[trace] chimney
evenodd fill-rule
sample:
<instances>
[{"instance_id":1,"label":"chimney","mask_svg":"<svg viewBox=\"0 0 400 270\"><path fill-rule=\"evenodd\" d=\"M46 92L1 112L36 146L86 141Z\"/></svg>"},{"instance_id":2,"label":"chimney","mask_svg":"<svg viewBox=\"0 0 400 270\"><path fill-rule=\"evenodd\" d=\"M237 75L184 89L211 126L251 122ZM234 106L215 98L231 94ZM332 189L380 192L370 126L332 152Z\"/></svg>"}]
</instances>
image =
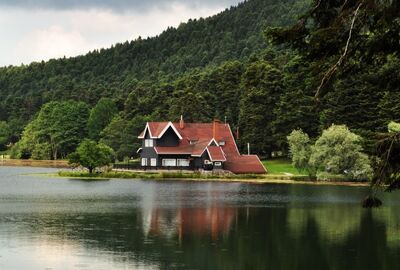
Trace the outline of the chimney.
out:
<instances>
[{"instance_id":1,"label":"chimney","mask_svg":"<svg viewBox=\"0 0 400 270\"><path fill-rule=\"evenodd\" d=\"M239 127L237 127L236 134L236 140L239 140L240 138L240 134Z\"/></svg>"},{"instance_id":2,"label":"chimney","mask_svg":"<svg viewBox=\"0 0 400 270\"><path fill-rule=\"evenodd\" d=\"M179 125L180 129L184 129L185 125L183 118L183 116L182 114L180 120Z\"/></svg>"},{"instance_id":3,"label":"chimney","mask_svg":"<svg viewBox=\"0 0 400 270\"><path fill-rule=\"evenodd\" d=\"M218 131L219 126L218 128L218 126L220 122L218 119L214 119L213 124L213 137L215 140L219 140L218 139L217 137L219 136Z\"/></svg>"}]
</instances>

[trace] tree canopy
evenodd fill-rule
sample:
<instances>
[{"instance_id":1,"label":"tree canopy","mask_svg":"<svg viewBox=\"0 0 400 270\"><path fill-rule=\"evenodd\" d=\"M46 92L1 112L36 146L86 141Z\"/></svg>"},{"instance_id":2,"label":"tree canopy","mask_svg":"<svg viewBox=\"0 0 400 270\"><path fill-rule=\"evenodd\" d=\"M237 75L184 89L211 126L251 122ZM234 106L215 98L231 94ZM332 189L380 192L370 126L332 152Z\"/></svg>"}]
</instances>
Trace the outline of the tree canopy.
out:
<instances>
[{"instance_id":1,"label":"tree canopy","mask_svg":"<svg viewBox=\"0 0 400 270\"><path fill-rule=\"evenodd\" d=\"M85 139L80 143L75 152L68 155L68 159L70 164L76 166L81 166L88 169L89 173L91 174L99 167L110 165L114 160L114 151L109 147L101 143L97 144L96 142L91 140Z\"/></svg>"},{"instance_id":2,"label":"tree canopy","mask_svg":"<svg viewBox=\"0 0 400 270\"><path fill-rule=\"evenodd\" d=\"M91 110L90 115L88 121L88 132L89 138L93 140L98 141L100 137L100 134L103 130L111 121L115 115L118 111L118 110L115 104L111 99L107 98L103 98L98 101L95 107Z\"/></svg>"},{"instance_id":3,"label":"tree canopy","mask_svg":"<svg viewBox=\"0 0 400 270\"><path fill-rule=\"evenodd\" d=\"M7 143L9 143L10 142L11 132L9 125L4 121L0 121L0 151L5 150L6 148Z\"/></svg>"},{"instance_id":4,"label":"tree canopy","mask_svg":"<svg viewBox=\"0 0 400 270\"><path fill-rule=\"evenodd\" d=\"M267 158L274 153L288 153L287 137L293 129L301 129L312 138L317 138L323 130L333 125L346 125L350 131L362 136L360 142L366 153L373 155L376 135L385 132L390 121L400 121L400 73L398 3L394 1L362 0L358 1L260 0L249 0L209 18L194 20L182 24L176 29L170 28L156 37L117 44L111 48L93 51L84 56L54 60L17 67L0 68L0 121L6 121L11 134L3 145L11 145L19 141L12 152L15 157L38 158L60 158L75 150L81 140L88 137L106 144L114 149L119 159L135 156L138 144L137 137L146 121L178 121L181 114L187 122L209 122L216 118L227 121L240 135L238 146L242 152L248 142L253 152ZM57 103L71 102L85 102L77 107L79 113L66 107L53 116L49 111ZM68 142L61 131L63 127L73 140ZM78 120L74 124L65 118Z\"/></svg>"},{"instance_id":5,"label":"tree canopy","mask_svg":"<svg viewBox=\"0 0 400 270\"><path fill-rule=\"evenodd\" d=\"M301 130L293 130L287 138L290 151L290 158L291 156L293 166L300 171L305 171L311 177L315 177L316 172L316 168L310 163L310 159L312 152L312 148L311 141L308 135Z\"/></svg>"},{"instance_id":6,"label":"tree canopy","mask_svg":"<svg viewBox=\"0 0 400 270\"><path fill-rule=\"evenodd\" d=\"M377 144L376 154L377 158L375 166L375 171L372 183L375 187L386 186L388 191L400 189L400 123L391 122L388 126L388 133L382 134L381 133L380 138Z\"/></svg>"},{"instance_id":7,"label":"tree canopy","mask_svg":"<svg viewBox=\"0 0 400 270\"><path fill-rule=\"evenodd\" d=\"M310 176L316 175L318 180L329 180L337 175L344 176L346 180L369 180L372 175L372 170L368 156L364 154L361 144L361 137L351 132L346 126L340 125L332 125L331 127L323 131L322 135L312 144L307 134L299 130L294 130L288 137L288 142L293 164L297 168L304 171L307 171Z\"/></svg>"},{"instance_id":8,"label":"tree canopy","mask_svg":"<svg viewBox=\"0 0 400 270\"><path fill-rule=\"evenodd\" d=\"M89 108L84 102L68 101L65 102L51 102L43 106L37 116L24 129L21 140L13 147L12 156L19 158L54 159L64 158L75 149L78 145L87 135L87 121L89 114Z\"/></svg>"}]
</instances>

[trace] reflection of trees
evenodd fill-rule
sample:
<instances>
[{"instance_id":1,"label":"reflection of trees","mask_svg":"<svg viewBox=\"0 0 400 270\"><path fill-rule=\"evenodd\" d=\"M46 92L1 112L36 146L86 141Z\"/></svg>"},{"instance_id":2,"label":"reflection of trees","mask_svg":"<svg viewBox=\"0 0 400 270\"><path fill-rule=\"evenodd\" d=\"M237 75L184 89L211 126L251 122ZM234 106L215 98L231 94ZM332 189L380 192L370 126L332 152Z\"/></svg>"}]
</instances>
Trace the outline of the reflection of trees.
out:
<instances>
[{"instance_id":1,"label":"reflection of trees","mask_svg":"<svg viewBox=\"0 0 400 270\"><path fill-rule=\"evenodd\" d=\"M318 228L318 232L324 241L335 242L343 242L350 234L359 230L360 226L365 210L356 205L343 206L339 205L329 205L328 206L299 208L291 208L288 212L288 223L291 233L295 235L296 237L301 235L310 218L316 222ZM398 210L394 207L383 207L379 209L375 209L372 211L373 219L376 223L380 223L386 228L386 241L391 247L400 246L400 230L399 226L400 222L400 217L398 214Z\"/></svg>"},{"instance_id":2,"label":"reflection of trees","mask_svg":"<svg viewBox=\"0 0 400 270\"><path fill-rule=\"evenodd\" d=\"M373 218L380 221L383 225L384 223L386 227L386 238L389 246L394 247L399 246L400 244L400 218L399 211L397 206L393 207L382 207L378 209L374 209L372 212L373 214ZM390 201L385 199L385 205L389 204L389 202Z\"/></svg>"},{"instance_id":3,"label":"reflection of trees","mask_svg":"<svg viewBox=\"0 0 400 270\"><path fill-rule=\"evenodd\" d=\"M288 224L290 231L296 235L302 234L310 219L312 219L316 224L319 234L324 241L329 241L333 242L338 241L342 241L351 232L358 230L362 213L362 209L357 205L348 206L346 207L342 205L327 205L329 206L321 207L291 208L288 211Z\"/></svg>"},{"instance_id":4,"label":"reflection of trees","mask_svg":"<svg viewBox=\"0 0 400 270\"><path fill-rule=\"evenodd\" d=\"M78 241L83 243L87 249L101 253L111 254L112 259L124 262L140 262L145 264L158 265L163 269L169 269L180 266L195 269L364 269L396 269L399 257L400 246L388 245L386 236L388 231L384 223L374 217L376 212L360 209L360 215L355 215L349 230L338 228L343 234L340 239L335 241L324 234L334 231L342 221L349 219L349 215L335 216L336 220L329 229L329 222L321 223L321 219L328 216L321 211L311 211L304 220L299 219L297 232L290 229L296 226L289 208L226 208L190 209L158 209L157 217L160 222L159 232L145 232L143 225L143 218L141 210L133 209L125 213L103 213L78 216L53 215L40 217L34 230L38 230L43 234L60 238L64 241ZM180 218L191 221L183 225L176 221ZM173 228L174 232L164 233L164 229L169 230ZM220 229L213 230L213 225ZM358 227L354 222L358 219ZM171 223L171 227L165 226ZM183 228L184 232L179 233Z\"/></svg>"},{"instance_id":5,"label":"reflection of trees","mask_svg":"<svg viewBox=\"0 0 400 270\"><path fill-rule=\"evenodd\" d=\"M188 269L327 269L370 269L374 267L378 269L395 269L400 255L400 244L398 231L400 220L394 207L375 210L365 210L353 204L351 200L361 201L365 194L362 189L278 185L268 186L258 186L242 185L240 189L210 185L209 189L190 189L186 187L166 193L158 184L142 191L143 195L134 205L115 203L114 199L105 203L103 208L95 208L100 212L84 212L77 208L77 213L66 211L56 214L43 214L39 216L30 216L31 220L19 224L31 224L33 234L44 238L49 237L60 242L71 242L83 246L90 251L118 262L133 265L138 262L145 265L156 265L163 269L179 268ZM308 198L320 200L343 200L339 203L329 203L321 204L317 201L306 202ZM165 205L161 204L172 200L173 204ZM25 228L21 227L21 232L25 233ZM233 205L240 202L240 207Z\"/></svg>"}]
</instances>

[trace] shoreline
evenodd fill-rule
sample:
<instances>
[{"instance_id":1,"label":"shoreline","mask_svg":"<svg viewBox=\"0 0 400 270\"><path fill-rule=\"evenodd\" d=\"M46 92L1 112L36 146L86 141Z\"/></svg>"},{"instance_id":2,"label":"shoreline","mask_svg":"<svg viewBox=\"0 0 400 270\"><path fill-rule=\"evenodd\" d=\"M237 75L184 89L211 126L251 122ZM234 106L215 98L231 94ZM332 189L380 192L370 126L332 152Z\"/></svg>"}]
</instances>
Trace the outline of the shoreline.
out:
<instances>
[{"instance_id":1,"label":"shoreline","mask_svg":"<svg viewBox=\"0 0 400 270\"><path fill-rule=\"evenodd\" d=\"M24 167L45 168L52 168L65 169L70 168L67 161L65 160L30 160L10 159L0 159L0 167L4 166L7 167Z\"/></svg>"},{"instance_id":2,"label":"shoreline","mask_svg":"<svg viewBox=\"0 0 400 270\"><path fill-rule=\"evenodd\" d=\"M66 175L61 175L64 169L70 168L67 161L63 160L53 161L55 160L26 160L4 159L0 159L0 167L22 167L43 168L60 169L58 173L49 173L27 174L33 176L52 177L68 179L78 179L90 181L112 179L140 180L153 181L171 181L194 182L246 183L247 184L286 184L309 185L345 186L356 187L366 187L370 186L369 182L356 182L334 181L316 181L302 180L302 175L298 180L292 178L297 176L280 175L276 174L256 175L233 176L229 177L220 176L214 177L212 175L203 177L197 177L197 174L184 173L180 172L175 173L171 172L135 172L113 171L102 176L90 176L86 173L82 172L65 172ZM167 175L176 175L171 177Z\"/></svg>"},{"instance_id":3,"label":"shoreline","mask_svg":"<svg viewBox=\"0 0 400 270\"><path fill-rule=\"evenodd\" d=\"M368 187L371 185L367 182L349 182L327 181L309 181L299 180L279 179L276 175L268 179L268 177L260 178L256 179L224 178L189 178L167 177L159 178L151 176L151 177L144 175L139 176L135 177L118 177L117 175L114 177L110 177L110 175L102 176L92 176L66 175L61 175L58 173L39 173L35 174L27 174L30 176L51 177L63 179L78 180L92 181L107 180L117 180L140 181L153 181L160 182L164 181L175 182L192 182L215 183L239 183L259 185L274 184L297 185L305 185L328 186L337 186L360 187Z\"/></svg>"}]
</instances>

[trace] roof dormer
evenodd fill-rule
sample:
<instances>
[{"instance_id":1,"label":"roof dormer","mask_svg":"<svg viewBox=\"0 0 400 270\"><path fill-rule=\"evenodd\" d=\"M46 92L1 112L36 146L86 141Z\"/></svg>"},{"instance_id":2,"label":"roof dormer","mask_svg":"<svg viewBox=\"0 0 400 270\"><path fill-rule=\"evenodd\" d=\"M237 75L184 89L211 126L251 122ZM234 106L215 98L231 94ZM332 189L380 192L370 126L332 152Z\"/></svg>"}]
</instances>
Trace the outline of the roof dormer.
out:
<instances>
[{"instance_id":1,"label":"roof dormer","mask_svg":"<svg viewBox=\"0 0 400 270\"><path fill-rule=\"evenodd\" d=\"M180 140L182 140L182 137L178 130L177 130L172 122L164 123L159 123L153 122L152 121L151 126L149 122L147 122L145 129L138 137L140 139L144 139L146 135L147 131L150 136L151 139L160 139L167 132L170 127Z\"/></svg>"},{"instance_id":2,"label":"roof dormer","mask_svg":"<svg viewBox=\"0 0 400 270\"><path fill-rule=\"evenodd\" d=\"M172 122L168 122L168 123L165 127L161 132L158 137L159 138L161 138L166 132L170 127L175 133L180 140L182 140L182 137L178 130L176 129Z\"/></svg>"}]
</instances>

